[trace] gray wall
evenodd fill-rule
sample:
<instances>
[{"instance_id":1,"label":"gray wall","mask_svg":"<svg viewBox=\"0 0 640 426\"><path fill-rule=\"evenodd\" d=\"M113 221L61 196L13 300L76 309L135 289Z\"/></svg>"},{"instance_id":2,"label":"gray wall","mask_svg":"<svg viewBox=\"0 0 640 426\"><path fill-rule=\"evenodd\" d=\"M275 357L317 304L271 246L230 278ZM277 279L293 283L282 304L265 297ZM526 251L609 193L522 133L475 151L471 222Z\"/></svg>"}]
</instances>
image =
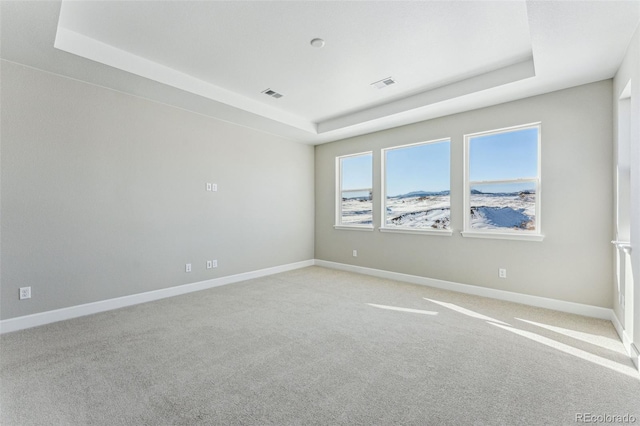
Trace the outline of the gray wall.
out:
<instances>
[{"instance_id":1,"label":"gray wall","mask_svg":"<svg viewBox=\"0 0 640 426\"><path fill-rule=\"evenodd\" d=\"M595 83L496 106L440 118L319 146L315 149L316 226L315 257L319 259L510 291L610 308L612 304L613 269L611 224L613 219L612 168L612 80ZM335 186L335 156L370 150L374 151L374 197L380 194L380 150L386 147L436 139L451 137L451 158L452 228L455 234L451 237L342 230L334 230ZM463 134L542 121L542 231L545 236L544 242L492 240L463 238L458 231L462 230ZM380 226L380 199L374 199L374 226ZM498 268L508 268L508 279L498 279ZM352 249L358 249L358 258L352 257Z\"/></svg>"},{"instance_id":2,"label":"gray wall","mask_svg":"<svg viewBox=\"0 0 640 426\"><path fill-rule=\"evenodd\" d=\"M634 278L634 297L626 300L627 307L631 308L633 303L633 336L629 336L633 341L637 348L640 349L640 26L636 31L627 49L627 53L623 62L614 79L614 88L613 92L614 106L617 114L617 106L620 95L629 80L631 80L631 114L632 118L630 132L631 150L631 202L630 229L632 250L631 255L631 265ZM624 324L624 316L616 302L615 310L618 317ZM617 120L615 120L615 135L618 136ZM618 293L615 288L615 299L617 303ZM626 329L631 329L625 324Z\"/></svg>"},{"instance_id":3,"label":"gray wall","mask_svg":"<svg viewBox=\"0 0 640 426\"><path fill-rule=\"evenodd\" d=\"M1 122L1 315L3 319L189 283L313 258L314 201L313 196L313 147L307 146L157 103L2 61ZM18 288L32 286L33 299L18 301ZM205 182L218 183L219 193L205 192ZM218 259L219 268L208 270L204 266L209 259ZM183 271L187 262L193 263L193 273Z\"/></svg>"},{"instance_id":4,"label":"gray wall","mask_svg":"<svg viewBox=\"0 0 640 426\"><path fill-rule=\"evenodd\" d=\"M314 211L315 215L315 258L606 307L612 307L613 265L611 246L613 217L612 80L608 80L519 101L437 119L315 147L315 211L314 206L314 148L146 100L2 61L1 120L0 315L3 319L189 283L314 258ZM380 148L441 138L452 137L452 237L334 230L335 185L334 162L336 156L374 149L374 191L380 192ZM533 122L542 121L543 242L464 239L458 232L462 227L462 141L463 134ZM33 299L18 302L18 287L32 286ZM219 184L219 193L208 193L203 189L207 181ZM204 268L207 259L218 259L220 267L209 271ZM497 268L508 268L508 279L497 279ZM375 223L378 227L380 200L374 200ZM193 263L193 273L184 273L186 262ZM637 57L626 67L637 70ZM352 249L359 249L359 258L351 257Z\"/></svg>"}]
</instances>

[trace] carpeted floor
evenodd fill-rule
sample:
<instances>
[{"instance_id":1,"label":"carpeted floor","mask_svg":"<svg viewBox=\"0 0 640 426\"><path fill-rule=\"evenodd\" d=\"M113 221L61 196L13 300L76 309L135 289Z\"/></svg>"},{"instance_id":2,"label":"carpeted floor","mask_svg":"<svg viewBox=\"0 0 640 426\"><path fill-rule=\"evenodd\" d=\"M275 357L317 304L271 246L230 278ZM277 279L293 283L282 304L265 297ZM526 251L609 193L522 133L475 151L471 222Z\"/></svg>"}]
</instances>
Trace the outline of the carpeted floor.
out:
<instances>
[{"instance_id":1,"label":"carpeted floor","mask_svg":"<svg viewBox=\"0 0 640 426\"><path fill-rule=\"evenodd\" d=\"M470 425L576 425L576 416L633 416L640 424L640 380L609 322L318 267L312 267L9 334L0 337L0 424L5 425L307 425Z\"/></svg>"}]
</instances>

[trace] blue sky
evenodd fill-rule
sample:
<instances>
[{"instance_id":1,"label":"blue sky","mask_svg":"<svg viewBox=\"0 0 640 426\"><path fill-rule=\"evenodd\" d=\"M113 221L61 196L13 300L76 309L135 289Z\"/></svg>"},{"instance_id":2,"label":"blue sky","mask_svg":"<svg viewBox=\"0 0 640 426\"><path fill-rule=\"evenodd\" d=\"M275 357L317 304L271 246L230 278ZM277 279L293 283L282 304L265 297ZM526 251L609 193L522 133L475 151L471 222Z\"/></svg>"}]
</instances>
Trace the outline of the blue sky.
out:
<instances>
[{"instance_id":1,"label":"blue sky","mask_svg":"<svg viewBox=\"0 0 640 426\"><path fill-rule=\"evenodd\" d=\"M372 154L350 157L346 157L342 159L342 189L345 190L369 188L372 188ZM355 192L344 194L347 198L367 196L368 192Z\"/></svg>"},{"instance_id":2,"label":"blue sky","mask_svg":"<svg viewBox=\"0 0 640 426\"><path fill-rule=\"evenodd\" d=\"M470 181L499 180L537 177L538 145L537 127L512 132L474 137L470 141L469 153L470 159ZM386 175L387 195L392 196L404 194L415 191L441 191L450 189L450 143L445 141L390 150L386 151ZM372 154L342 158L343 177L342 190L368 188L372 188ZM484 192L512 192L531 188L531 183L502 185L485 185L476 188Z\"/></svg>"},{"instance_id":3,"label":"blue sky","mask_svg":"<svg viewBox=\"0 0 640 426\"><path fill-rule=\"evenodd\" d=\"M342 189L344 190L368 188L372 188L372 154L365 155L342 158Z\"/></svg>"},{"instance_id":4,"label":"blue sky","mask_svg":"<svg viewBox=\"0 0 640 426\"><path fill-rule=\"evenodd\" d=\"M538 138L538 128L530 128L512 132L475 137L470 140L469 154L470 162L470 181L501 180L537 177L537 161L538 150L537 146Z\"/></svg>"},{"instance_id":5,"label":"blue sky","mask_svg":"<svg viewBox=\"0 0 640 426\"><path fill-rule=\"evenodd\" d=\"M450 143L446 141L390 150L386 152L386 174L387 196L403 195L409 192L422 190L427 191L441 191L450 189Z\"/></svg>"}]
</instances>

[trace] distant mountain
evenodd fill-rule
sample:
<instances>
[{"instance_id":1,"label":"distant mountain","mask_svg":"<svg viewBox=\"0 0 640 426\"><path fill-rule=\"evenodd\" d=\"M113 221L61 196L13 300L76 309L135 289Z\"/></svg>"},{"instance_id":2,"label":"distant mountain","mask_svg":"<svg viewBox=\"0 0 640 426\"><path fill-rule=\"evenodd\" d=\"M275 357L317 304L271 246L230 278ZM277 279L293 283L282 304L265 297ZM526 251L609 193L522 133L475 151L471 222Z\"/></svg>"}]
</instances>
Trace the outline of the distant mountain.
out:
<instances>
[{"instance_id":1,"label":"distant mountain","mask_svg":"<svg viewBox=\"0 0 640 426\"><path fill-rule=\"evenodd\" d=\"M473 195L478 195L501 196L514 196L531 195L535 195L535 190L528 190L509 192L483 192L473 189L469 192Z\"/></svg>"},{"instance_id":2,"label":"distant mountain","mask_svg":"<svg viewBox=\"0 0 640 426\"><path fill-rule=\"evenodd\" d=\"M348 197L344 197L343 196L342 201L352 200L365 201L371 201L371 197L367 195L368 196L360 196Z\"/></svg>"},{"instance_id":3,"label":"distant mountain","mask_svg":"<svg viewBox=\"0 0 640 426\"><path fill-rule=\"evenodd\" d=\"M401 198L399 199L406 198L418 197L435 196L445 196L450 195L450 191L446 190L447 191L435 191L437 192L431 191L432 192L426 191L415 191L404 194L394 196L390 196L387 198Z\"/></svg>"},{"instance_id":4,"label":"distant mountain","mask_svg":"<svg viewBox=\"0 0 640 426\"><path fill-rule=\"evenodd\" d=\"M450 191L424 191L415 191L399 195L389 196L386 198L392 198L401 199L418 197L437 196L446 196L450 195ZM483 192L473 189L469 192L473 195L501 196L514 196L531 195L535 195L535 190L528 190L509 192Z\"/></svg>"}]
</instances>

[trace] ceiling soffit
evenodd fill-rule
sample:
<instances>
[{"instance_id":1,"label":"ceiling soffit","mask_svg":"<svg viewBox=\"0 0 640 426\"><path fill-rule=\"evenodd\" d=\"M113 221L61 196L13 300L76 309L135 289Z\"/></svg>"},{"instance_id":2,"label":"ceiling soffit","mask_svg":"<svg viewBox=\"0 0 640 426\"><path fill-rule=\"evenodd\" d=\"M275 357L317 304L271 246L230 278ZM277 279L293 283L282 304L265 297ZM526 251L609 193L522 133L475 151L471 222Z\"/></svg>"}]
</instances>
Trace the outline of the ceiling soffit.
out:
<instances>
[{"instance_id":1,"label":"ceiling soffit","mask_svg":"<svg viewBox=\"0 0 640 426\"><path fill-rule=\"evenodd\" d=\"M453 50L439 39L403 41L410 45L402 55L396 55L397 46L371 36L378 45L370 47L355 44L332 52L322 52L328 64L338 68L337 59L361 55L365 64L370 56L390 57L397 56L403 67L394 69L387 59L371 61L370 76L388 73L403 76L397 86L380 90L381 94L358 76L337 77L336 81L324 82L332 86L316 87L328 69L311 69L301 70L310 75L305 87L300 86L301 79L292 74L287 77L293 82L289 88L286 80L272 88L294 98L288 89L309 93L307 98L286 104L266 97L258 90L248 92L231 80L219 82L207 77L206 69L191 68L187 71L168 54L161 61L154 58L152 44L147 44L150 54L144 54L144 44L127 43L125 36L142 19L166 20L177 11L145 15L141 12L155 10L156 2L97 2L99 7L92 9L91 2L74 2L62 1L54 48L142 77L279 122L314 135L326 134L421 108L533 77L535 72L524 2L512 2L505 11L505 3L499 8L492 2L472 6L475 10L468 10L470 4L454 2L448 6L438 3L407 2L393 18L404 18L404 23L419 38L433 34L418 27L421 19L434 23L438 20L431 15L439 16L438 31L450 25L457 29L448 33L458 48ZM286 11L290 19L278 21L281 27L276 33L282 38L303 37L300 21L318 26L318 21L327 28L328 35L345 36L344 31L353 31L354 19L366 10L369 16L357 21L358 32L375 32L373 25L385 16L385 2L375 3L378 8L371 11L371 4L351 5L346 10L332 10L327 4L315 17L306 10L324 2L275 2L277 6L269 8L269 2L260 2L257 11L255 3L249 9L246 2L237 2L237 8L226 2L197 2L208 8L191 13L210 13L213 18L218 10L223 15L209 25L226 25L229 32L237 34L238 22L223 22L226 12L255 23L262 13L265 20L275 19ZM257 68L247 79L247 86L266 89L272 86ZM286 64L277 65L278 61L285 62L291 53L279 51L265 67L274 66L282 75L290 72ZM237 45L231 47L245 55L256 55L267 46ZM234 72L231 55L223 58L228 62L226 66L218 65L221 75ZM454 35L470 25L467 32L474 32L475 43L461 45L460 41L468 38L468 34ZM496 52L489 54L473 53L484 44L496 44ZM428 53L430 49L437 57L425 58L413 49L420 46ZM313 47L309 46L306 38L300 55L315 54ZM160 38L167 35L160 27L148 27ZM167 32L176 31L181 25L167 25ZM511 44L496 41L510 37L514 40ZM298 22L287 32L287 22ZM247 63L251 58L241 58L238 63ZM365 87L358 90L351 90L354 85ZM445 56L450 59L445 64L440 56ZM181 43L171 47L180 51ZM128 10L127 5L133 5L138 9ZM189 14L183 14L181 19L189 19ZM236 43L227 36L226 43ZM410 13L423 15L411 18ZM492 28L502 25L503 31ZM332 98L321 106L326 97ZM348 15L337 19L339 13ZM247 41L244 33L239 39ZM395 22L398 29L403 23ZM339 8L338 3L328 2ZM204 27L201 34L208 34ZM479 26L482 19L488 21ZM317 112L312 109L318 103Z\"/></svg>"}]
</instances>

